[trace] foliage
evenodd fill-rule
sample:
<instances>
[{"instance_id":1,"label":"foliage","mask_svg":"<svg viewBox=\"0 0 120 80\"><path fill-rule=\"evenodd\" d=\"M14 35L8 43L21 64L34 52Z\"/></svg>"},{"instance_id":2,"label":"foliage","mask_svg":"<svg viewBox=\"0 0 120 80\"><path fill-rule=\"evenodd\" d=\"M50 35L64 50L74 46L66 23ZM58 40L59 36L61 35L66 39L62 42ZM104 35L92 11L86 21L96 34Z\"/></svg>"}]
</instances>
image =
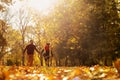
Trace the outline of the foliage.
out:
<instances>
[{"instance_id":1,"label":"foliage","mask_svg":"<svg viewBox=\"0 0 120 80\"><path fill-rule=\"evenodd\" d=\"M34 80L32 79L37 80L43 79L52 80L63 80L65 79L70 80L74 79L72 80L98 80L100 79L105 80L109 79L110 80L119 80L118 73L117 73L115 68L111 67L104 66L94 65L96 66L88 67L84 66L78 67L42 67L36 66L32 67L24 66L0 66L0 79L3 80L8 80L12 79L15 80L19 79L26 80Z\"/></svg>"},{"instance_id":2,"label":"foliage","mask_svg":"<svg viewBox=\"0 0 120 80\"><path fill-rule=\"evenodd\" d=\"M8 59L10 60L7 60L7 66L12 66L13 64L12 60Z\"/></svg>"},{"instance_id":3,"label":"foliage","mask_svg":"<svg viewBox=\"0 0 120 80\"><path fill-rule=\"evenodd\" d=\"M6 44L7 46L7 42L5 36L6 31L5 30L6 23L2 20L0 20L0 59L5 51L4 52L5 49Z\"/></svg>"},{"instance_id":4,"label":"foliage","mask_svg":"<svg viewBox=\"0 0 120 80\"><path fill-rule=\"evenodd\" d=\"M0 34L0 45L6 45L6 49L5 47L4 50L5 52L8 48L9 49L15 50L11 52L13 56L11 57L14 63L20 57L25 46L29 40L30 39L34 39L36 45L40 52L44 47L44 45L48 42L50 42L53 54L54 54L54 60L56 61L56 65L60 66L61 65L65 66L86 65L90 66L93 65L97 64L104 65L112 65L112 61L116 60L115 59L120 57L119 53L120 51L120 44L119 39L120 41L119 34L120 36L119 17L119 3L115 0L99 0L101 1L95 0L59 0L59 2L55 7L53 11L53 12L48 15L43 16L39 11L36 11L27 7L23 3L22 5L19 9L15 9L13 13L9 13L13 6L14 7L15 3L10 0L1 1L6 4L7 4L7 7L4 7L1 3L0 8L1 14L4 14L3 19L0 24L1 33ZM11 28L18 25L18 29L13 29ZM35 57L37 61L37 54ZM25 0L21 0L19 1L23 1ZM11 34L10 36L8 35Z\"/></svg>"}]
</instances>

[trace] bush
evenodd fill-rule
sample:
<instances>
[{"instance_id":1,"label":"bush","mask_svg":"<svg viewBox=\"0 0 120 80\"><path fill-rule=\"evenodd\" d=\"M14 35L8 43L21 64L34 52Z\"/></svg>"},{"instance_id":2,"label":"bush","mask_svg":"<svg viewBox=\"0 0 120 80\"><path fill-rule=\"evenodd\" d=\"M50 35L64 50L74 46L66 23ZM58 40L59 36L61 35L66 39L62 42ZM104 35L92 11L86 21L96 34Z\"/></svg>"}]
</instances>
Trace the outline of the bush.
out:
<instances>
[{"instance_id":1,"label":"bush","mask_svg":"<svg viewBox=\"0 0 120 80\"><path fill-rule=\"evenodd\" d=\"M13 64L12 60L8 59L7 62L7 66L9 66L13 65Z\"/></svg>"}]
</instances>

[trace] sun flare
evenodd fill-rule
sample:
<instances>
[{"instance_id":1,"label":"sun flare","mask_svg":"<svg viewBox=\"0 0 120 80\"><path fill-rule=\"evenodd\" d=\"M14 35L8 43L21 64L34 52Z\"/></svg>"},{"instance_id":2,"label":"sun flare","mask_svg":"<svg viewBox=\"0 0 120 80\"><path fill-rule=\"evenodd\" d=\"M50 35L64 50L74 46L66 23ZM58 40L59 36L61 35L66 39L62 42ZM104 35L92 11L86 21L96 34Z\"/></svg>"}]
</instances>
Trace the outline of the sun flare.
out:
<instances>
[{"instance_id":1,"label":"sun flare","mask_svg":"<svg viewBox=\"0 0 120 80\"><path fill-rule=\"evenodd\" d=\"M57 2L57 0L32 0L29 2L29 6L34 9L44 14L47 14L53 9Z\"/></svg>"}]
</instances>

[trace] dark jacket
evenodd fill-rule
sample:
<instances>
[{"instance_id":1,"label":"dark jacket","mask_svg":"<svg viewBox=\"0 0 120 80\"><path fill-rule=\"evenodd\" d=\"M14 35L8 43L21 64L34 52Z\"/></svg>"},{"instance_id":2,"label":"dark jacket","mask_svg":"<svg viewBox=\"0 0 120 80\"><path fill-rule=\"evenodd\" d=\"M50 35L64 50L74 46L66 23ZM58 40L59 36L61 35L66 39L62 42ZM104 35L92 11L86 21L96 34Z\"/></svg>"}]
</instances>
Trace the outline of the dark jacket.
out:
<instances>
[{"instance_id":1,"label":"dark jacket","mask_svg":"<svg viewBox=\"0 0 120 80\"><path fill-rule=\"evenodd\" d=\"M35 45L31 44L27 45L24 51L24 54L27 49L27 54L33 54L35 49L38 53L38 50L37 50Z\"/></svg>"}]
</instances>

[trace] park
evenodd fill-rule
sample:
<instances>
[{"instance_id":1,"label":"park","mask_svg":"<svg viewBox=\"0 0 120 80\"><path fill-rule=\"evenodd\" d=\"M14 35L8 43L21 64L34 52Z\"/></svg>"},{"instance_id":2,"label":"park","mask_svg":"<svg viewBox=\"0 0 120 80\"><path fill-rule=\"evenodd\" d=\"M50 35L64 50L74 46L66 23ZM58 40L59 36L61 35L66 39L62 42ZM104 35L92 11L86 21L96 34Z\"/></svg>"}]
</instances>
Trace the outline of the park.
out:
<instances>
[{"instance_id":1,"label":"park","mask_svg":"<svg viewBox=\"0 0 120 80\"><path fill-rule=\"evenodd\" d=\"M0 80L120 80L120 0L0 0Z\"/></svg>"}]
</instances>

